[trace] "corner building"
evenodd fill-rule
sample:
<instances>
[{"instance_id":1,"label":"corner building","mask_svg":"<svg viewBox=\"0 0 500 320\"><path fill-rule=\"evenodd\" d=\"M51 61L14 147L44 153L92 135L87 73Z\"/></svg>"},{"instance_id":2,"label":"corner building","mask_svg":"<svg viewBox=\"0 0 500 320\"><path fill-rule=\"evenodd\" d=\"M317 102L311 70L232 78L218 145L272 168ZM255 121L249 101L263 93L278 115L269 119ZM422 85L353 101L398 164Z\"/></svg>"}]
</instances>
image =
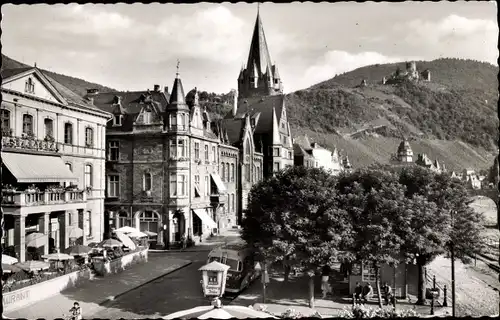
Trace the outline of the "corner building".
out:
<instances>
[{"instance_id":1,"label":"corner building","mask_svg":"<svg viewBox=\"0 0 500 320\"><path fill-rule=\"evenodd\" d=\"M85 244L102 241L104 224L103 215L104 210L105 130L106 123L111 117L110 113L102 111L64 85L45 74L37 68L25 67L26 68L3 69L1 73L3 79L2 84L1 123L2 133L1 148L3 194L2 203L4 233L2 239L2 249L16 255L19 261L36 260L41 255L64 250L74 243Z\"/></svg>"},{"instance_id":2,"label":"corner building","mask_svg":"<svg viewBox=\"0 0 500 320\"><path fill-rule=\"evenodd\" d=\"M163 91L155 84L153 91L100 93L88 92L98 107L114 115L107 127L107 159L106 168L107 190L105 206L105 229L109 234L114 227L131 226L157 234L150 238L151 245L160 247L178 245L182 237L190 238L197 242L213 233L238 225L242 216L241 181L241 151L237 143L231 143L233 136L250 135L249 127L242 127L240 132L228 132L220 122L212 121L211 115L200 107L196 88L185 95L181 80L177 74L171 93L166 87ZM253 140L249 139L245 150L254 150Z\"/></svg>"}]
</instances>

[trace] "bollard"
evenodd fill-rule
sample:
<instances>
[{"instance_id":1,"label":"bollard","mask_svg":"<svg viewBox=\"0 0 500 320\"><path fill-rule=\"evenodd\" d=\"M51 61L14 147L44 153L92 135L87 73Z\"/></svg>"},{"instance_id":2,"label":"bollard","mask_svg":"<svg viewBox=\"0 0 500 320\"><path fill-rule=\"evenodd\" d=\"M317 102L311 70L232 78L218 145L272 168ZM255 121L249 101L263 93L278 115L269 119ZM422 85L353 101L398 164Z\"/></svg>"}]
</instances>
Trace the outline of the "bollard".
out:
<instances>
[{"instance_id":1,"label":"bollard","mask_svg":"<svg viewBox=\"0 0 500 320\"><path fill-rule=\"evenodd\" d=\"M435 297L434 293L433 293L431 301L431 306L430 315L434 315L434 305Z\"/></svg>"},{"instance_id":2,"label":"bollard","mask_svg":"<svg viewBox=\"0 0 500 320\"><path fill-rule=\"evenodd\" d=\"M433 288L435 291L436 287L436 277L434 274L433 279Z\"/></svg>"},{"instance_id":3,"label":"bollard","mask_svg":"<svg viewBox=\"0 0 500 320\"><path fill-rule=\"evenodd\" d=\"M448 306L447 299L447 287L445 283L443 290L444 299L443 303L443 307L447 307Z\"/></svg>"}]
</instances>

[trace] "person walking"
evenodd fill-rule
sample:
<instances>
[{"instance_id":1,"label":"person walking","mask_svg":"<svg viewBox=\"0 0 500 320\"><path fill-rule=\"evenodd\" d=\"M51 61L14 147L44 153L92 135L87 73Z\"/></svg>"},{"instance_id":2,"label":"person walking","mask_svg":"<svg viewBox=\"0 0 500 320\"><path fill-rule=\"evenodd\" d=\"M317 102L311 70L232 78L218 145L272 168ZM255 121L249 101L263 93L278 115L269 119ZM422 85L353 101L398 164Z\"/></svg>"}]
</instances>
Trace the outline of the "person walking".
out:
<instances>
[{"instance_id":1,"label":"person walking","mask_svg":"<svg viewBox=\"0 0 500 320\"><path fill-rule=\"evenodd\" d=\"M385 304L388 305L389 305L390 301L391 303L393 298L392 294L392 290L391 286L389 286L387 282L385 282L382 288L382 291L384 296Z\"/></svg>"},{"instance_id":2,"label":"person walking","mask_svg":"<svg viewBox=\"0 0 500 320\"><path fill-rule=\"evenodd\" d=\"M373 294L373 288L370 283L366 283L366 284L363 289L362 295L362 299L364 303L367 303L368 299L372 299L371 298Z\"/></svg>"},{"instance_id":3,"label":"person walking","mask_svg":"<svg viewBox=\"0 0 500 320\"><path fill-rule=\"evenodd\" d=\"M71 313L71 319L74 320L81 320L82 318L82 311L81 307L80 307L78 302L74 302L74 304L72 308L68 311Z\"/></svg>"},{"instance_id":4,"label":"person walking","mask_svg":"<svg viewBox=\"0 0 500 320\"><path fill-rule=\"evenodd\" d=\"M331 286L329 282L329 278L331 270L329 266L327 265L323 268L322 273L322 280L321 284L322 294L322 298L325 299L327 295L332 293L331 290Z\"/></svg>"}]
</instances>

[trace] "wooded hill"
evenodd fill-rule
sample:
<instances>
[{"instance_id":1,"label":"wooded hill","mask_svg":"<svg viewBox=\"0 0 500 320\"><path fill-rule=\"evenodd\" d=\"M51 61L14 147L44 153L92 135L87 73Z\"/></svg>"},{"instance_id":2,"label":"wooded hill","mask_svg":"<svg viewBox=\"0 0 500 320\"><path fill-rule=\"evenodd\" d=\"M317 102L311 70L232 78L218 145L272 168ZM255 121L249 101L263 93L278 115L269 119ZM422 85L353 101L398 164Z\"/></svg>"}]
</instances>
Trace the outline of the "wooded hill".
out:
<instances>
[{"instance_id":1,"label":"wooded hill","mask_svg":"<svg viewBox=\"0 0 500 320\"><path fill-rule=\"evenodd\" d=\"M490 167L497 152L498 130L498 67L479 61L446 58L432 61L417 61L417 70L429 69L431 73L431 82L407 82L397 85L382 85L382 78L390 76L399 68L405 71L405 63L382 64L362 67L304 89L286 95L287 112L294 134L307 134L314 141L331 149L336 148L348 155L354 167L367 166L376 162L387 163L395 152L402 137L409 137L414 153L426 153L432 160L437 159L453 171L468 168L485 169ZM232 93L218 94L200 91L200 105L217 116L224 116L232 108ZM43 70L51 77L83 96L88 88L97 88L102 92L116 91L111 88L80 79ZM28 66L2 54L2 68L15 68ZM366 80L367 86L360 86L362 80Z\"/></svg>"}]
</instances>

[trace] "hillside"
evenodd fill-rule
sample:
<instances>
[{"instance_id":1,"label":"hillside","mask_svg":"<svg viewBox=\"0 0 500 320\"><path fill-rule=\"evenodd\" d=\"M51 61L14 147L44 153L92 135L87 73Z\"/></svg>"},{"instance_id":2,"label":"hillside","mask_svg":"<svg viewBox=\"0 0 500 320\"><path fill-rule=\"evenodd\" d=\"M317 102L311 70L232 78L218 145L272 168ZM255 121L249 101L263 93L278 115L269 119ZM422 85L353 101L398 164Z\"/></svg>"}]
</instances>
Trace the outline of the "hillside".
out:
<instances>
[{"instance_id":1,"label":"hillside","mask_svg":"<svg viewBox=\"0 0 500 320\"><path fill-rule=\"evenodd\" d=\"M107 92L116 91L116 90L102 85L85 81L81 79L60 74L46 70L39 69L49 76L54 79L81 96L83 96L86 94L86 90L90 88L95 88L100 90L100 92ZM6 56L2 54L2 65L1 69L21 68L30 66Z\"/></svg>"},{"instance_id":2,"label":"hillside","mask_svg":"<svg viewBox=\"0 0 500 320\"><path fill-rule=\"evenodd\" d=\"M415 140L411 143L415 146L414 153L425 152L433 159L437 158L451 164L456 162L456 170L467 166L481 168L492 160L492 154L497 151L498 139L498 118L497 114L498 92L498 68L490 64L470 60L450 59L440 59L429 62L417 62L417 68L420 72L425 69L431 70L431 81L414 83L408 81L398 85L383 85L381 80L395 71L398 66L405 70L405 63L367 66L335 77L304 90L300 90L287 95L287 109L292 126L296 132L312 131L325 145L345 144L345 149L353 149L347 154L351 155L353 165L363 165L371 161L388 161L387 155L396 151L397 144L389 141L398 141L404 136ZM359 86L363 79L367 81L367 86Z\"/></svg>"},{"instance_id":3,"label":"hillside","mask_svg":"<svg viewBox=\"0 0 500 320\"><path fill-rule=\"evenodd\" d=\"M432 75L431 82L414 84L406 83L396 86L381 84L381 79L393 73L398 66L403 69L405 63L367 66L342 74L304 90L299 90L286 96L287 112L294 134L308 134L311 139L330 149L335 148L348 155L354 167L367 166L376 162L387 163L404 135L410 139L414 154L425 153L432 159L437 159L453 171L465 168L488 169L492 164L498 141L498 118L497 114L498 92L498 68L486 63L468 60L452 59L440 59L429 62L417 62L417 70L430 69ZM232 93L219 94L200 91L200 104L217 118L226 114L232 107ZM44 70L47 74L81 95L85 94L87 88L98 88L104 92L115 91L108 87ZM2 55L3 68L25 67L26 65ZM364 78L367 82L367 87L358 86Z\"/></svg>"}]
</instances>

